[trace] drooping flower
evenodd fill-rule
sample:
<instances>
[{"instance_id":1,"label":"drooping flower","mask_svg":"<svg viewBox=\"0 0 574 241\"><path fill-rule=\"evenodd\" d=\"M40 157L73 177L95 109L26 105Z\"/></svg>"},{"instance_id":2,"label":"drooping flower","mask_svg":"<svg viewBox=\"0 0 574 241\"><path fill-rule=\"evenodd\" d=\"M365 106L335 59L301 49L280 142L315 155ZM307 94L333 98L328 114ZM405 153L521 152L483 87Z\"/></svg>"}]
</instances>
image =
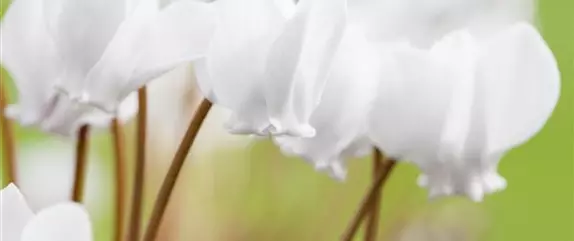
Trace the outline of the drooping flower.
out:
<instances>
[{"instance_id":1,"label":"drooping flower","mask_svg":"<svg viewBox=\"0 0 574 241\"><path fill-rule=\"evenodd\" d=\"M376 94L373 90L377 89L381 76L385 70L384 66L385 55L377 51L377 46L366 39L363 29L355 25L349 25L341 43L334 57L333 68L328 78L320 104L311 116L310 124L318 130L313 138L306 138L285 136L273 138L284 153L301 156L315 166L316 170L327 171L334 179L343 180L346 175L345 162L347 158L364 155L370 152L372 145L367 136L366 114L369 110Z\"/></svg>"},{"instance_id":2,"label":"drooping flower","mask_svg":"<svg viewBox=\"0 0 574 241\"><path fill-rule=\"evenodd\" d=\"M16 0L11 4L2 21L1 31L2 51L1 63L13 77L19 94L18 104L9 106L6 111L7 115L17 120L23 125L36 125L47 131L67 135L73 133L80 125L87 124L95 126L106 126L113 116L92 108L87 108L76 105L67 97L56 92L54 86L62 80L64 71L74 69L69 63L62 60L56 46L56 42L49 33L50 13L59 7L60 1L48 2L44 0ZM125 121L134 115L137 110L137 99L133 96L123 102L118 113L119 120ZM70 81L78 81L76 78Z\"/></svg>"},{"instance_id":3,"label":"drooping flower","mask_svg":"<svg viewBox=\"0 0 574 241\"><path fill-rule=\"evenodd\" d=\"M215 15L211 4L190 0L172 1L163 8L159 0L106 0L102 1L80 0L63 0L62 8L56 19L52 33L55 37L57 46L64 61L72 61L76 63L73 70L67 70L59 88L80 102L96 106L109 112L115 111L121 101L134 91L154 79L184 63L204 56L211 39L215 22ZM85 31L95 27L96 31Z\"/></svg>"},{"instance_id":4,"label":"drooping flower","mask_svg":"<svg viewBox=\"0 0 574 241\"><path fill-rule=\"evenodd\" d=\"M1 200L0 223L1 228L0 239L6 241L36 241L40 240L47 241L91 241L93 237L91 223L88 212L80 205L75 203L63 203L47 208L35 213L29 208L24 197L14 184L9 184L6 188L2 189L0 193Z\"/></svg>"},{"instance_id":5,"label":"drooping flower","mask_svg":"<svg viewBox=\"0 0 574 241\"><path fill-rule=\"evenodd\" d=\"M507 151L524 143L542 129L557 103L560 90L560 74L551 51L535 28L527 23L516 23L486 38L475 38L468 29L456 31L446 36L429 50L413 49L397 53L398 77L394 83L379 86L379 90L369 117L369 135L375 144L391 156L410 161L418 165L423 172L418 183L429 188L431 197L458 194L466 195L476 201L482 200L483 195L504 189L507 182L496 172L499 160Z\"/></svg>"},{"instance_id":6,"label":"drooping flower","mask_svg":"<svg viewBox=\"0 0 574 241\"><path fill-rule=\"evenodd\" d=\"M214 2L218 15L217 27L206 58L196 63L199 83L203 93L213 102L234 111L227 126L229 130L234 133L266 135L265 134L301 136L308 137L315 135L315 130L309 123L310 115L319 103L323 88L330 69L332 58L340 42L346 21L346 0L302 0L295 6L291 0L249 0L245 1L229 0L219 0Z\"/></svg>"}]
</instances>

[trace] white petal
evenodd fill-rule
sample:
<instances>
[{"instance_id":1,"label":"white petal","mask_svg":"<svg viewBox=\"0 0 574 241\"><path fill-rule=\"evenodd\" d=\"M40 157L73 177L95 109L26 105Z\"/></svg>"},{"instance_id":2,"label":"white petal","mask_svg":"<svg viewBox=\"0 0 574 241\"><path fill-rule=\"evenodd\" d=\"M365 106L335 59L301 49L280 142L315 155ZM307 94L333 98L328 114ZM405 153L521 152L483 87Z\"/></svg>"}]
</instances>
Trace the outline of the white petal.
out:
<instances>
[{"instance_id":1,"label":"white petal","mask_svg":"<svg viewBox=\"0 0 574 241\"><path fill-rule=\"evenodd\" d=\"M316 136L309 138L305 138L285 136L274 139L284 152L300 156L315 165L317 169L327 171L332 176L338 179L344 179L346 158L351 158L363 154L360 150L370 147L369 142L365 141L366 131L365 120L374 98L374 92L381 77L380 69L382 64L374 47L363 36L363 32L349 30L345 35L334 61L333 70L329 77L321 102L311 117L310 124L316 128Z\"/></svg>"},{"instance_id":2,"label":"white petal","mask_svg":"<svg viewBox=\"0 0 574 241\"><path fill-rule=\"evenodd\" d=\"M85 78L91 68L97 63L125 16L125 0L100 0L96 1L88 0L62 0L63 6L55 27L53 28L56 43L61 55L62 59L66 64L66 72L59 87L74 97L79 97L83 84Z\"/></svg>"},{"instance_id":3,"label":"white petal","mask_svg":"<svg viewBox=\"0 0 574 241\"><path fill-rule=\"evenodd\" d=\"M193 60L202 57L206 54L215 26L215 14L211 5L192 1L179 1L172 4L150 19L135 20L122 25L122 32L113 41L103 58L89 75L87 91L89 101L109 111L113 111L121 100L140 87L184 62Z\"/></svg>"},{"instance_id":4,"label":"white petal","mask_svg":"<svg viewBox=\"0 0 574 241\"><path fill-rule=\"evenodd\" d=\"M272 40L272 33L285 21L271 0L251 0L247 1L225 0L219 0L214 3L217 9L217 28L213 37L206 64L206 68L209 75L213 94L217 99L217 103L232 109L238 108L247 96L255 90L262 80L259 76L263 71L265 56ZM210 96L210 93L204 93L204 96ZM199 82L207 82L199 78Z\"/></svg>"},{"instance_id":5,"label":"white petal","mask_svg":"<svg viewBox=\"0 0 574 241\"><path fill-rule=\"evenodd\" d=\"M552 53L540 35L533 26L525 23L514 25L489 42L480 63L481 70L480 81L486 82L486 115L488 139L488 152L496 152L507 150L525 142L542 128L551 114L558 100L560 91L560 74L555 60Z\"/></svg>"},{"instance_id":6,"label":"white petal","mask_svg":"<svg viewBox=\"0 0 574 241\"><path fill-rule=\"evenodd\" d=\"M92 230L91 223L88 212L79 204L71 203L64 203L40 211L28 224L25 228L22 235L22 241L37 241L41 240L46 241L92 241Z\"/></svg>"},{"instance_id":7,"label":"white petal","mask_svg":"<svg viewBox=\"0 0 574 241\"><path fill-rule=\"evenodd\" d=\"M0 240L9 241L18 241L26 224L33 218L34 214L26 202L25 198L14 184L9 184L8 186L1 190L0 195L1 202L0 203L0 228Z\"/></svg>"},{"instance_id":8,"label":"white petal","mask_svg":"<svg viewBox=\"0 0 574 241\"><path fill-rule=\"evenodd\" d=\"M101 57L88 72L81 90L81 102L87 102L97 106L109 112L115 112L119 104L127 95L120 99L119 94L128 83L141 59L144 54L146 48L145 44L147 31L150 24L159 12L159 6L156 0L137 1L138 5L130 13L117 29L117 31L106 47Z\"/></svg>"},{"instance_id":9,"label":"white petal","mask_svg":"<svg viewBox=\"0 0 574 241\"><path fill-rule=\"evenodd\" d=\"M251 0L247 1L227 0L219 0L214 3L218 12L217 28L214 34L206 62L206 71L199 78L200 86L211 86L211 92L203 93L207 98L216 97L210 101L230 109L235 113L228 123L228 128L235 133L263 133L268 125L268 120L263 93L263 75L267 53L276 34L285 20L273 0ZM209 75L209 79L203 78Z\"/></svg>"},{"instance_id":10,"label":"white petal","mask_svg":"<svg viewBox=\"0 0 574 241\"><path fill-rule=\"evenodd\" d=\"M62 66L58 58L54 43L47 31L43 13L44 0L19 0L13 1L3 18L0 32L2 45L2 54L1 63L9 72L14 80L19 93L18 104L12 107L12 117L26 125L37 123L42 120L44 114L47 110L54 95L53 87L62 70Z\"/></svg>"},{"instance_id":11,"label":"white petal","mask_svg":"<svg viewBox=\"0 0 574 241\"><path fill-rule=\"evenodd\" d=\"M298 4L296 12L292 18L287 22L278 38L273 44L268 60L265 77L265 95L271 123L273 125L275 134L284 134L309 137L313 136L315 131L308 123L312 112L318 105L331 65L333 57L341 40L346 24L346 0L303 0Z\"/></svg>"}]
</instances>

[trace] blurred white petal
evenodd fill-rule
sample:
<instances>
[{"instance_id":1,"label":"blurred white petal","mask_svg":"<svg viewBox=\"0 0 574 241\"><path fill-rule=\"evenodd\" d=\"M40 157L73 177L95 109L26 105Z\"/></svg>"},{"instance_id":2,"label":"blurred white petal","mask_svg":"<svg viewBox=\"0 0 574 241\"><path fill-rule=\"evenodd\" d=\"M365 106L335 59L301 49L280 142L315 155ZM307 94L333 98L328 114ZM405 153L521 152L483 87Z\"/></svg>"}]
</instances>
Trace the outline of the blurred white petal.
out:
<instances>
[{"instance_id":1,"label":"blurred white petal","mask_svg":"<svg viewBox=\"0 0 574 241\"><path fill-rule=\"evenodd\" d=\"M234 133L262 133L269 126L263 93L263 75L267 53L276 34L285 20L277 6L270 0L251 0L247 1L225 0L219 0L214 3L218 13L217 27L205 63L197 66L198 72L203 73L197 77L200 87L210 86L211 91L203 94L213 102L235 111L227 127Z\"/></svg>"},{"instance_id":2,"label":"blurred white petal","mask_svg":"<svg viewBox=\"0 0 574 241\"><path fill-rule=\"evenodd\" d=\"M355 157L356 154L366 154L362 150L372 148L366 136L366 117L373 101L376 87L381 77L381 68L383 63L374 45L365 39L364 33L355 28L350 26L347 31L336 54L333 65L333 69L330 74L320 103L310 119L310 124L316 128L317 132L313 138L305 138L284 136L275 138L276 142L285 153L301 156L311 163L319 170L324 170L337 179L345 179L346 158Z\"/></svg>"},{"instance_id":3,"label":"blurred white petal","mask_svg":"<svg viewBox=\"0 0 574 241\"><path fill-rule=\"evenodd\" d=\"M98 62L121 23L124 19L126 12L126 4L125 0L103 0L99 1L83 0L62 0L63 7L59 15L53 35L61 57L65 64L65 73L61 79L60 88L74 97L79 97L83 86L85 77L93 66Z\"/></svg>"},{"instance_id":4,"label":"blurred white petal","mask_svg":"<svg viewBox=\"0 0 574 241\"><path fill-rule=\"evenodd\" d=\"M43 12L44 0L17 0L12 2L2 20L1 30L2 52L1 64L6 68L13 78L19 94L18 103L10 107L9 113L11 117L26 125L36 124L42 120L52 107L51 103L55 97L53 87L62 71L62 66L55 46L48 32Z\"/></svg>"},{"instance_id":5,"label":"blurred white petal","mask_svg":"<svg viewBox=\"0 0 574 241\"><path fill-rule=\"evenodd\" d=\"M19 241L23 230L27 223L32 219L34 215L32 211L28 206L24 197L15 185L11 183L0 191L0 230L0 240L9 241Z\"/></svg>"},{"instance_id":6,"label":"blurred white petal","mask_svg":"<svg viewBox=\"0 0 574 241\"><path fill-rule=\"evenodd\" d=\"M555 59L551 51L536 29L531 25L525 23L514 25L505 30L498 36L487 42L480 64L481 74L478 81L485 81L486 118L488 138L488 152L496 152L506 150L521 144L530 138L542 128L551 114L558 100L560 92L560 73Z\"/></svg>"},{"instance_id":7,"label":"blurred white petal","mask_svg":"<svg viewBox=\"0 0 574 241\"><path fill-rule=\"evenodd\" d=\"M40 211L35 217L31 219L24 229L22 235L22 241L37 241L41 240L50 241L92 241L92 229L89 215L87 212L81 205L73 203L63 203Z\"/></svg>"},{"instance_id":8,"label":"blurred white petal","mask_svg":"<svg viewBox=\"0 0 574 241\"><path fill-rule=\"evenodd\" d=\"M181 64L204 56L207 51L216 22L212 5L193 1L178 1L171 4L164 9L149 12L140 16L133 16L124 22L100 61L89 74L86 81L87 85L85 94L87 101L108 111L113 111L121 100L145 84ZM135 15L139 12L138 8Z\"/></svg>"},{"instance_id":9,"label":"blurred white petal","mask_svg":"<svg viewBox=\"0 0 574 241\"><path fill-rule=\"evenodd\" d=\"M296 136L311 137L315 135L315 131L308 123L312 112L319 103L326 80L331 67L332 60L339 45L346 25L346 12L347 4L346 0L303 0L298 3L296 12L283 27L282 31L271 47L265 73L265 95L268 113L274 134L286 134Z\"/></svg>"}]
</instances>

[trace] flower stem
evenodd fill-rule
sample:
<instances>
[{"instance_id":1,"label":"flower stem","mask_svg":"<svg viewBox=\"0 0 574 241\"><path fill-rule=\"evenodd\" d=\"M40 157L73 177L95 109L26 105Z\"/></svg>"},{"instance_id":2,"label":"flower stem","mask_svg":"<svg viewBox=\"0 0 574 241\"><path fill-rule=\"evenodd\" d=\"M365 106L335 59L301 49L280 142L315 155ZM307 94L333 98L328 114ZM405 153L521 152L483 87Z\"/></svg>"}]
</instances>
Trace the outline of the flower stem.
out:
<instances>
[{"instance_id":1,"label":"flower stem","mask_svg":"<svg viewBox=\"0 0 574 241\"><path fill-rule=\"evenodd\" d=\"M115 222L116 227L115 234L115 241L121 241L123 237L124 220L125 208L125 179L124 175L125 171L125 153L123 153L123 132L122 127L118 120L114 118L111 122L111 129L113 141L113 146L115 159L116 197L115 195L116 200L115 215Z\"/></svg>"},{"instance_id":2,"label":"flower stem","mask_svg":"<svg viewBox=\"0 0 574 241\"><path fill-rule=\"evenodd\" d=\"M89 144L89 131L90 129L88 125L82 125L78 131L76 146L76 158L73 188L72 201L79 203L83 201L84 191L86 178L87 168L87 160Z\"/></svg>"},{"instance_id":3,"label":"flower stem","mask_svg":"<svg viewBox=\"0 0 574 241\"><path fill-rule=\"evenodd\" d=\"M375 199L377 195L378 190L382 188L390 173L395 165L396 161L392 160L388 160L390 161L384 162L376 178L369 189L366 195L363 199L359 209L356 213L347 229L340 240L345 241L351 241L355 235L362 220L368 213L371 204Z\"/></svg>"},{"instance_id":4,"label":"flower stem","mask_svg":"<svg viewBox=\"0 0 574 241\"><path fill-rule=\"evenodd\" d=\"M380 186L375 194L374 201L370 204L371 208L370 212L368 225L366 230L365 241L375 241L377 238L378 226L379 222L380 202L382 190L382 186ZM383 164L383 155L378 148L374 148L373 153L372 162L373 160L373 181L375 181L378 173L381 171Z\"/></svg>"},{"instance_id":5,"label":"flower stem","mask_svg":"<svg viewBox=\"0 0 574 241\"><path fill-rule=\"evenodd\" d=\"M143 202L143 191L144 183L145 161L146 138L147 116L147 91L145 86L138 90L138 95L139 111L137 121L137 126L136 141L137 139L136 155L135 172L133 184L133 191L129 232L128 241L138 241L140 236L141 219Z\"/></svg>"},{"instance_id":6,"label":"flower stem","mask_svg":"<svg viewBox=\"0 0 574 241\"><path fill-rule=\"evenodd\" d=\"M5 110L7 107L7 92L4 85L5 85L6 81L2 79L2 83L0 86L0 109L1 113L0 117L2 132L2 139L5 170L6 178L7 183L16 183L15 157L15 141L14 137L12 121L7 118L5 114Z\"/></svg>"},{"instance_id":7,"label":"flower stem","mask_svg":"<svg viewBox=\"0 0 574 241\"><path fill-rule=\"evenodd\" d=\"M178 149L166 176L163 182L153 208L151 218L144 236L144 241L152 241L156 238L161 222L164 213L168 204L179 174L182 168L187 156L207 115L211 109L212 103L206 99L204 99L193 118Z\"/></svg>"}]
</instances>

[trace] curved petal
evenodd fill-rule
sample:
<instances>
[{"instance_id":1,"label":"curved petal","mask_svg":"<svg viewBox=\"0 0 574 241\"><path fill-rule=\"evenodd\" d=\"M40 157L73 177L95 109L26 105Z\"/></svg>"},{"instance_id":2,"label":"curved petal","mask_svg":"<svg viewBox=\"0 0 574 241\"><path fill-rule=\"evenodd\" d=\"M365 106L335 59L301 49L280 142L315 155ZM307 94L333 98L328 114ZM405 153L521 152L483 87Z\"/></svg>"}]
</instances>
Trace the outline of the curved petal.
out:
<instances>
[{"instance_id":1,"label":"curved petal","mask_svg":"<svg viewBox=\"0 0 574 241\"><path fill-rule=\"evenodd\" d=\"M268 111L274 134L284 134L307 137L315 136L315 130L308 124L311 114L318 104L331 66L332 60L340 43L346 24L346 0L303 0L297 5L297 9L293 17L285 25L281 33L275 41L268 56L265 77L265 94Z\"/></svg>"},{"instance_id":2,"label":"curved petal","mask_svg":"<svg viewBox=\"0 0 574 241\"><path fill-rule=\"evenodd\" d=\"M272 42L285 19L273 0L250 0L246 1L230 0L219 0L214 3L217 10L217 26L206 60L206 72L210 78L199 78L200 86L211 86L212 93L202 93L209 98L214 97L211 101L230 109L235 113L225 126L233 133L256 133L263 134L269 125L263 93L263 73L267 54ZM211 81L207 85L206 81Z\"/></svg>"},{"instance_id":3,"label":"curved petal","mask_svg":"<svg viewBox=\"0 0 574 241\"><path fill-rule=\"evenodd\" d=\"M92 230L91 223L88 212L80 205L75 203L64 203L40 211L28 224L25 228L22 234L22 241L36 241L40 240L49 241L92 241Z\"/></svg>"},{"instance_id":4,"label":"curved petal","mask_svg":"<svg viewBox=\"0 0 574 241\"><path fill-rule=\"evenodd\" d=\"M11 183L0 192L0 225L2 232L0 232L0 240L15 241L20 240L22 232L27 223L33 218L34 214L26 202L25 198L15 185Z\"/></svg>"},{"instance_id":5,"label":"curved petal","mask_svg":"<svg viewBox=\"0 0 574 241\"><path fill-rule=\"evenodd\" d=\"M47 31L47 27L44 23L43 6L45 0L15 0L10 6L3 18L0 31L2 46L2 53L1 64L6 68L13 78L19 93L18 104L14 105L9 112L12 118L16 119L25 125L34 124L42 120L55 94L53 88L62 70L62 66L59 60L54 43Z\"/></svg>"},{"instance_id":6,"label":"curved petal","mask_svg":"<svg viewBox=\"0 0 574 241\"><path fill-rule=\"evenodd\" d=\"M115 38L104 56L88 77L87 93L90 102L108 111L113 111L126 96L152 80L183 63L202 57L206 54L215 24L215 14L210 4L191 1L179 1L170 5L150 19L130 20L123 25L120 34Z\"/></svg>"},{"instance_id":7,"label":"curved petal","mask_svg":"<svg viewBox=\"0 0 574 241\"><path fill-rule=\"evenodd\" d=\"M437 175L440 179L450 168L456 169L459 165L473 165L475 159L468 158L467 141L473 128L472 123L473 108L474 78L478 47L467 31L459 31L446 36L429 51L418 50L407 47L401 47L394 51L395 61L395 68L398 73L399 78L385 81L380 85L378 97L374 104L369 125L372 140L387 154L398 159L405 159L413 162L419 166L427 176ZM446 187L444 193L452 192L450 187ZM474 148L481 147L473 144ZM476 165L481 163L477 160ZM449 177L444 178L449 181Z\"/></svg>"},{"instance_id":8,"label":"curved petal","mask_svg":"<svg viewBox=\"0 0 574 241\"><path fill-rule=\"evenodd\" d=\"M61 80L59 88L68 93L75 98L80 97L85 77L91 69L101 57L108 44L116 32L120 24L124 19L126 11L126 5L125 0L100 0L96 1L88 0L62 0L63 6L51 34L55 37L55 41L61 57L66 64L65 74Z\"/></svg>"},{"instance_id":9,"label":"curved petal","mask_svg":"<svg viewBox=\"0 0 574 241\"><path fill-rule=\"evenodd\" d=\"M346 158L354 157L358 154L362 154L360 150L371 147L366 137L366 117L374 97L376 86L382 77L380 70L383 64L374 46L365 39L362 32L348 30L337 53L333 65L333 70L330 75L323 94L321 102L311 117L310 122L316 129L316 136L309 138L305 138L286 136L276 137L275 141L281 148L286 153L300 156L313 164L316 169L326 171L333 177L340 180L344 180L346 173ZM392 76L383 76L387 78L392 78Z\"/></svg>"},{"instance_id":10,"label":"curved petal","mask_svg":"<svg viewBox=\"0 0 574 241\"><path fill-rule=\"evenodd\" d=\"M552 53L538 32L532 25L525 23L520 23L509 28L487 43L480 64L480 81L486 82L486 116L488 139L488 152L498 152L507 150L525 142L539 131L544 125L550 116L558 100L560 92L560 74L555 60Z\"/></svg>"}]
</instances>

